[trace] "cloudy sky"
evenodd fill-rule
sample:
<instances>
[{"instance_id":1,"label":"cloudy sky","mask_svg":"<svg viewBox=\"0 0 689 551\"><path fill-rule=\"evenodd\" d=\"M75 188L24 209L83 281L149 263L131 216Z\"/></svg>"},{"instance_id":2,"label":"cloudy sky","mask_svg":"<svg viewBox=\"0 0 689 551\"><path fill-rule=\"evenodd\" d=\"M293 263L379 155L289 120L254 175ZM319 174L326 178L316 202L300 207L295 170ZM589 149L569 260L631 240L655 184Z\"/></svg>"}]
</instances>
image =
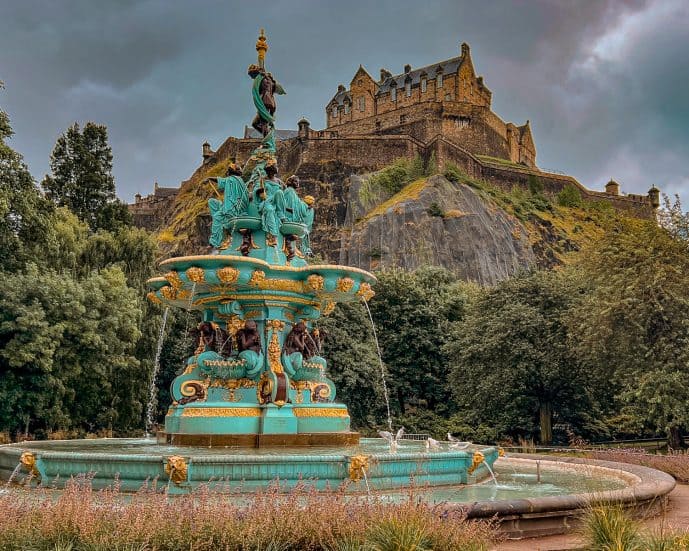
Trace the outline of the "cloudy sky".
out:
<instances>
[{"instance_id":1,"label":"cloudy sky","mask_svg":"<svg viewBox=\"0 0 689 551\"><path fill-rule=\"evenodd\" d=\"M493 110L504 119L520 124L531 119L540 167L571 173L586 186L599 190L611 176L622 183L623 191L645 193L653 183L669 194L680 192L689 205L689 0L539 0L523 1L393 0L294 0L254 2L231 0L82 0L0 0L0 78L5 84L0 104L10 115L16 134L10 144L24 156L37 181L45 175L54 141L72 122L94 121L107 125L114 156L114 171L120 197L130 202L136 192L150 193L154 180L165 186L176 186L200 164L201 143L208 139L215 149L228 135L240 136L254 115L246 66L255 60L254 44L259 27L265 27L270 43L267 64L286 89L277 113L279 128L296 128L296 120L305 115L316 129L324 127L324 107L341 83L348 84L360 63L375 77L382 66L398 74L406 63L416 67L457 55L461 41L470 43L475 67L493 93Z\"/></svg>"}]
</instances>

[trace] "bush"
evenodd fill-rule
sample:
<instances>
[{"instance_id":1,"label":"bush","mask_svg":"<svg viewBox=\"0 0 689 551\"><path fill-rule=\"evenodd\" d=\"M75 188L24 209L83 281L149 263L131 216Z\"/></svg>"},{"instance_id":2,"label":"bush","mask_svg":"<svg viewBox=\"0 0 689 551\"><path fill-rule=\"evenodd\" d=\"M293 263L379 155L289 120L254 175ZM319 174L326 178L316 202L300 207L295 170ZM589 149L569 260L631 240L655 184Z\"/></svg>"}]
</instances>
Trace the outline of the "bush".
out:
<instances>
[{"instance_id":1,"label":"bush","mask_svg":"<svg viewBox=\"0 0 689 551\"><path fill-rule=\"evenodd\" d=\"M434 217L444 217L444 212L438 203L434 202L433 203L432 202L427 210L428 215Z\"/></svg>"},{"instance_id":2,"label":"bush","mask_svg":"<svg viewBox=\"0 0 689 551\"><path fill-rule=\"evenodd\" d=\"M565 207L581 207L583 204L583 200L580 191L574 186L568 183L560 192L557 197L558 205Z\"/></svg>"},{"instance_id":3,"label":"bush","mask_svg":"<svg viewBox=\"0 0 689 551\"><path fill-rule=\"evenodd\" d=\"M467 521L460 513L440 514L433 506L420 503L411 490L407 499L399 503L390 503L386 500L348 495L343 492L315 492L304 486L285 494L274 489L241 496L201 488L190 494L172 499L150 487L126 498L115 490L93 493L86 479L70 483L58 497L48 491L37 490L29 497L13 492L0 494L0 550L133 550L169 551L222 549L228 551L256 549L276 551L346 551L358 549L435 551L488 550L497 533L492 525L486 522Z\"/></svg>"}]
</instances>

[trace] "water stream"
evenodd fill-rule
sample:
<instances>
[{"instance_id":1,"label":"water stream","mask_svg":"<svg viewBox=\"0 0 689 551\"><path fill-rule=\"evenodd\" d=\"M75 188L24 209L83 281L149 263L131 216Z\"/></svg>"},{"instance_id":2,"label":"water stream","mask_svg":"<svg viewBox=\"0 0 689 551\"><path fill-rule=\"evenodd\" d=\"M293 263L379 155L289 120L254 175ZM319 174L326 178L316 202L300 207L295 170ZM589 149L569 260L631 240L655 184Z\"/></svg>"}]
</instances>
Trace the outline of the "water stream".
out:
<instances>
[{"instance_id":1,"label":"water stream","mask_svg":"<svg viewBox=\"0 0 689 551\"><path fill-rule=\"evenodd\" d=\"M387 419L389 430L393 434L393 426L388 392L385 375L385 369L374 322L368 303L366 301L362 300L368 314L371 326L378 356L384 396L387 412Z\"/></svg>"},{"instance_id":2,"label":"water stream","mask_svg":"<svg viewBox=\"0 0 689 551\"><path fill-rule=\"evenodd\" d=\"M13 480L15 478L22 466L22 462L19 462L12 472L5 485L6 488L9 487Z\"/></svg>"},{"instance_id":3,"label":"water stream","mask_svg":"<svg viewBox=\"0 0 689 551\"><path fill-rule=\"evenodd\" d=\"M489 464L485 461L483 461L483 463L487 468L492 478L492 480L495 486L499 485L498 484L496 477L493 470Z\"/></svg>"},{"instance_id":4,"label":"water stream","mask_svg":"<svg viewBox=\"0 0 689 551\"><path fill-rule=\"evenodd\" d=\"M149 387L149 398L146 410L145 431L145 436L150 437L149 431L152 429L157 401L157 393L156 380L160 367L160 360L169 310L169 307L166 307L163 313L159 335L154 362L154 366Z\"/></svg>"}]
</instances>

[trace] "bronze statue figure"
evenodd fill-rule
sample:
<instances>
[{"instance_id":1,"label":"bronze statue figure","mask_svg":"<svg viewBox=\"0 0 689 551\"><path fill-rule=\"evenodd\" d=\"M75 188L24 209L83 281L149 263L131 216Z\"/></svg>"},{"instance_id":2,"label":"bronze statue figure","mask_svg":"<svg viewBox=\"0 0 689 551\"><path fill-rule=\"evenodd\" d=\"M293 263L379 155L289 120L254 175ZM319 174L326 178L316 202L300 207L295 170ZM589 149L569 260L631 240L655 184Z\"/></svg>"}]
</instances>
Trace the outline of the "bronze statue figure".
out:
<instances>
[{"instance_id":1,"label":"bronze statue figure","mask_svg":"<svg viewBox=\"0 0 689 551\"><path fill-rule=\"evenodd\" d=\"M261 353L261 341L256 322L252 320L247 320L243 329L238 330L236 335L239 353L249 350L259 354Z\"/></svg>"}]
</instances>

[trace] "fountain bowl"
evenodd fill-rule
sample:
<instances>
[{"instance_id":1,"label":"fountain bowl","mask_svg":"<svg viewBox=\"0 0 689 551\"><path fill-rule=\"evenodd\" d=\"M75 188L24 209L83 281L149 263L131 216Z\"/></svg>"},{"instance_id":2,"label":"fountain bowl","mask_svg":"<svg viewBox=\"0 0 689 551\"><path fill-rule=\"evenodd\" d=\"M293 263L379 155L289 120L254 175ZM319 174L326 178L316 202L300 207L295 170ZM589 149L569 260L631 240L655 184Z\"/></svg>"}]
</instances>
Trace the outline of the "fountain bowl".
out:
<instances>
[{"instance_id":1,"label":"fountain bowl","mask_svg":"<svg viewBox=\"0 0 689 551\"><path fill-rule=\"evenodd\" d=\"M224 487L245 491L264 489L278 482L285 490L305 482L318 489L335 489L346 483L349 491L382 490L419 485L435 486L476 483L489 476L489 467L499 456L497 447L477 446L459 451L447 449L428 452L424 449L424 442L405 442L396 453L391 453L385 440L363 438L358 445L343 446L275 447L265 448L172 446L149 439L104 439L25 442L0 446L0 478L8 480L17 467L23 454L30 454L33 468L21 467L21 479L33 474L34 483L61 486L72 477L89 474L94 488L108 487L117 479L122 491L137 491L145 484L157 481L174 493L183 493L205 484L220 484Z\"/></svg>"}]
</instances>

